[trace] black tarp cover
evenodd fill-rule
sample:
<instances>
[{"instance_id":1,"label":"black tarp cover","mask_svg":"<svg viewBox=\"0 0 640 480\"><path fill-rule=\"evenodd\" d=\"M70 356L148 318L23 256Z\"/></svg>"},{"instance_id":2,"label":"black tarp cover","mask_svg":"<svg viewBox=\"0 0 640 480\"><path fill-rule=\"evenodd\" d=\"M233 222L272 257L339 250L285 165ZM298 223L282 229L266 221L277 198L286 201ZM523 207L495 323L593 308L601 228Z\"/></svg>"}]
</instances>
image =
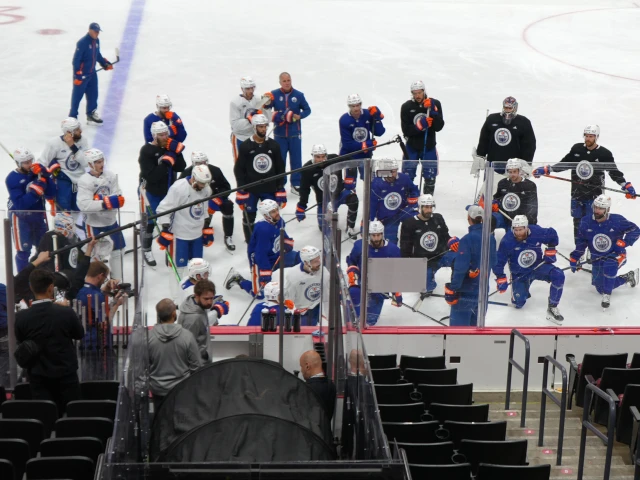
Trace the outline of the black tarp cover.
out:
<instances>
[{"instance_id":1,"label":"black tarp cover","mask_svg":"<svg viewBox=\"0 0 640 480\"><path fill-rule=\"evenodd\" d=\"M304 427L317 436L328 445L332 445L331 419L324 408L321 399L306 383L285 370L277 363L266 360L246 358L225 360L208 365L197 371L174 387L166 397L153 422L149 449L151 461L157 461L161 454L179 437L190 431L214 420L241 414L260 414L288 420Z\"/></svg>"},{"instance_id":2,"label":"black tarp cover","mask_svg":"<svg viewBox=\"0 0 640 480\"><path fill-rule=\"evenodd\" d=\"M243 414L215 420L199 427L185 434L175 441L157 461L164 462L215 462L224 461L264 462L311 461L334 460L335 456L331 448L324 441L307 429L294 422L270 416L251 414Z\"/></svg>"}]
</instances>

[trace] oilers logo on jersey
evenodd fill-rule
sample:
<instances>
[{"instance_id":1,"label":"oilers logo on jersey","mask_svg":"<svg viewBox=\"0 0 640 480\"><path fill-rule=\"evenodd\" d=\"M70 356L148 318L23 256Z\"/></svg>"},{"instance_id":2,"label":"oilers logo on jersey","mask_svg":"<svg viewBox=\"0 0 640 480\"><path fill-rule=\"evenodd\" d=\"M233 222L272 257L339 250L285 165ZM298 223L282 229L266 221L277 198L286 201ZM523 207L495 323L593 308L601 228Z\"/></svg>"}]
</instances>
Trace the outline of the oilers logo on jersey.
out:
<instances>
[{"instance_id":1,"label":"oilers logo on jersey","mask_svg":"<svg viewBox=\"0 0 640 480\"><path fill-rule=\"evenodd\" d=\"M531 249L526 249L521 252L518 256L518 265L523 268L528 268L532 266L536 262L537 256L537 252Z\"/></svg>"},{"instance_id":2,"label":"oilers logo on jersey","mask_svg":"<svg viewBox=\"0 0 640 480\"><path fill-rule=\"evenodd\" d=\"M77 268L78 255L78 251L77 247L72 249L71 249L69 253L68 260L69 265L74 269Z\"/></svg>"},{"instance_id":3,"label":"oilers logo on jersey","mask_svg":"<svg viewBox=\"0 0 640 480\"><path fill-rule=\"evenodd\" d=\"M369 134L369 130L367 128L361 127L356 127L353 132L353 139L358 142L365 142L368 138ZM367 124L370 122L366 122Z\"/></svg>"},{"instance_id":4,"label":"oilers logo on jersey","mask_svg":"<svg viewBox=\"0 0 640 480\"><path fill-rule=\"evenodd\" d=\"M502 206L505 211L510 212L516 211L520 208L521 202L520 198L516 193L509 192L503 197L502 202Z\"/></svg>"},{"instance_id":5,"label":"oilers logo on jersey","mask_svg":"<svg viewBox=\"0 0 640 480\"><path fill-rule=\"evenodd\" d=\"M331 192L335 192L336 186L337 188L338 179L336 175L332 174L330 177L330 190ZM320 190L324 192L324 177L320 177L318 180L317 185Z\"/></svg>"},{"instance_id":6,"label":"oilers logo on jersey","mask_svg":"<svg viewBox=\"0 0 640 480\"><path fill-rule=\"evenodd\" d=\"M588 180L593 176L594 172L594 167L590 162L586 160L581 160L576 167L576 174L580 179L584 180Z\"/></svg>"},{"instance_id":7,"label":"oilers logo on jersey","mask_svg":"<svg viewBox=\"0 0 640 480\"><path fill-rule=\"evenodd\" d=\"M610 237L601 233L597 233L593 238L592 243L595 250L602 253L607 252L611 249L612 245L612 241Z\"/></svg>"},{"instance_id":8,"label":"oilers logo on jersey","mask_svg":"<svg viewBox=\"0 0 640 480\"><path fill-rule=\"evenodd\" d=\"M200 203L190 207L189 212L192 218L198 220L202 218L205 212L204 203Z\"/></svg>"},{"instance_id":9,"label":"oilers logo on jersey","mask_svg":"<svg viewBox=\"0 0 640 480\"><path fill-rule=\"evenodd\" d=\"M304 296L308 301L313 302L317 301L320 297L321 291L321 284L319 283L313 283L306 288L304 292Z\"/></svg>"},{"instance_id":10,"label":"oilers logo on jersey","mask_svg":"<svg viewBox=\"0 0 640 480\"><path fill-rule=\"evenodd\" d=\"M71 153L65 160L64 162L66 169L70 171L74 171L78 169L80 167L80 163L75 160L75 154Z\"/></svg>"},{"instance_id":11,"label":"oilers logo on jersey","mask_svg":"<svg viewBox=\"0 0 640 480\"><path fill-rule=\"evenodd\" d=\"M434 232L428 231L421 236L420 240L420 244L426 251L431 252L435 251L438 245L438 241L439 239L438 235Z\"/></svg>"},{"instance_id":12,"label":"oilers logo on jersey","mask_svg":"<svg viewBox=\"0 0 640 480\"><path fill-rule=\"evenodd\" d=\"M509 145L512 139L511 133L509 129L503 128L499 128L495 131L494 136L495 142L500 146L505 146Z\"/></svg>"},{"instance_id":13,"label":"oilers logo on jersey","mask_svg":"<svg viewBox=\"0 0 640 480\"><path fill-rule=\"evenodd\" d=\"M279 237L276 237L274 240L272 250L273 253L279 253L280 249L280 242Z\"/></svg>"},{"instance_id":14,"label":"oilers logo on jersey","mask_svg":"<svg viewBox=\"0 0 640 480\"><path fill-rule=\"evenodd\" d=\"M271 159L268 155L264 154L259 154L254 157L253 166L255 171L262 174L266 173L271 169L273 164Z\"/></svg>"},{"instance_id":15,"label":"oilers logo on jersey","mask_svg":"<svg viewBox=\"0 0 640 480\"><path fill-rule=\"evenodd\" d=\"M419 112L421 113L416 114L413 119L413 124L416 125L417 123L421 118L426 116L427 115L423 112Z\"/></svg>"},{"instance_id":16,"label":"oilers logo on jersey","mask_svg":"<svg viewBox=\"0 0 640 480\"><path fill-rule=\"evenodd\" d=\"M292 103L297 103L297 101L298 101L296 97L294 96L295 97L291 97L291 99L290 99Z\"/></svg>"},{"instance_id":17,"label":"oilers logo on jersey","mask_svg":"<svg viewBox=\"0 0 640 480\"><path fill-rule=\"evenodd\" d=\"M103 197L111 195L111 193L110 189L108 185L102 185L98 186L97 184L94 184L94 187L98 187L97 188L95 192L95 195L102 195Z\"/></svg>"},{"instance_id":18,"label":"oilers logo on jersey","mask_svg":"<svg viewBox=\"0 0 640 480\"><path fill-rule=\"evenodd\" d=\"M399 208L402 203L402 196L397 192L391 192L385 196L384 201L384 206L389 210L395 210Z\"/></svg>"}]
</instances>

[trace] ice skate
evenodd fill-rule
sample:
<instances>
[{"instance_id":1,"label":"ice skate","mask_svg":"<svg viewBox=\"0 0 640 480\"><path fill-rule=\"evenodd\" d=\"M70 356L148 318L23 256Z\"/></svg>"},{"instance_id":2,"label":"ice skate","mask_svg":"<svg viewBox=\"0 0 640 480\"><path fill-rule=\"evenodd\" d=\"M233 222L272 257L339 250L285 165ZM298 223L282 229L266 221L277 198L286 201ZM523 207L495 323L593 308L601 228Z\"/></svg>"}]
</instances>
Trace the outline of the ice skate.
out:
<instances>
[{"instance_id":1,"label":"ice skate","mask_svg":"<svg viewBox=\"0 0 640 480\"><path fill-rule=\"evenodd\" d=\"M87 114L87 124L90 125L103 126L103 122L96 109L89 114Z\"/></svg>"},{"instance_id":2,"label":"ice skate","mask_svg":"<svg viewBox=\"0 0 640 480\"><path fill-rule=\"evenodd\" d=\"M609 308L610 304L610 295L608 294L603 294L601 304L602 308L605 309Z\"/></svg>"},{"instance_id":3,"label":"ice skate","mask_svg":"<svg viewBox=\"0 0 640 480\"><path fill-rule=\"evenodd\" d=\"M622 276L625 278L630 287L633 288L639 283L640 279L639 280L640 274L640 269L637 269L630 271Z\"/></svg>"},{"instance_id":4,"label":"ice skate","mask_svg":"<svg viewBox=\"0 0 640 480\"><path fill-rule=\"evenodd\" d=\"M348 227L347 232L348 237L353 240L356 240L360 232L353 227Z\"/></svg>"},{"instance_id":5,"label":"ice skate","mask_svg":"<svg viewBox=\"0 0 640 480\"><path fill-rule=\"evenodd\" d=\"M564 318L560 313L557 305L549 304L548 306L546 319L557 324L558 325L562 325Z\"/></svg>"},{"instance_id":6,"label":"ice skate","mask_svg":"<svg viewBox=\"0 0 640 480\"><path fill-rule=\"evenodd\" d=\"M233 240L231 236L228 236L224 238L224 241L226 249L230 252L234 252L236 248L233 242Z\"/></svg>"},{"instance_id":7,"label":"ice skate","mask_svg":"<svg viewBox=\"0 0 640 480\"><path fill-rule=\"evenodd\" d=\"M237 284L238 286L241 284L239 283L245 279L232 267L226 277L224 281L224 285L227 290L230 290L233 286Z\"/></svg>"},{"instance_id":8,"label":"ice skate","mask_svg":"<svg viewBox=\"0 0 640 480\"><path fill-rule=\"evenodd\" d=\"M144 250L143 253L145 262L146 262L148 266L154 267L157 265L156 261L152 252L152 250Z\"/></svg>"}]
</instances>

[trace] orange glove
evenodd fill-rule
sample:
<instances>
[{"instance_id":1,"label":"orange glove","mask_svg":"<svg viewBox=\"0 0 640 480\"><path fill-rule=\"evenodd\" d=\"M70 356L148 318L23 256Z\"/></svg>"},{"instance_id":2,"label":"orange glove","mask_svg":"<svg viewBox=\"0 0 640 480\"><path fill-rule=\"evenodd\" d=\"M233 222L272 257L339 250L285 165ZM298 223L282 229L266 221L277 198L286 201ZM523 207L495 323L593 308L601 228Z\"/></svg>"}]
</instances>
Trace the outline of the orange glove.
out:
<instances>
[{"instance_id":1,"label":"orange glove","mask_svg":"<svg viewBox=\"0 0 640 480\"><path fill-rule=\"evenodd\" d=\"M617 262L618 262L619 268L626 260L626 253L620 253L619 255L615 257Z\"/></svg>"},{"instance_id":2,"label":"orange glove","mask_svg":"<svg viewBox=\"0 0 640 480\"><path fill-rule=\"evenodd\" d=\"M484 198L484 196L481 196L478 202L478 205L484 209L485 205Z\"/></svg>"},{"instance_id":3,"label":"orange glove","mask_svg":"<svg viewBox=\"0 0 640 480\"><path fill-rule=\"evenodd\" d=\"M286 309L293 310L295 306L293 301L289 299L288 299L284 301L284 305Z\"/></svg>"},{"instance_id":4,"label":"orange glove","mask_svg":"<svg viewBox=\"0 0 640 480\"><path fill-rule=\"evenodd\" d=\"M169 111L165 113L165 118L171 120L173 118L174 112L170 111Z\"/></svg>"},{"instance_id":5,"label":"orange glove","mask_svg":"<svg viewBox=\"0 0 640 480\"><path fill-rule=\"evenodd\" d=\"M113 70L114 67L113 67L112 63L107 60L107 59L103 57L103 59L106 65L103 68L108 71L109 70Z\"/></svg>"},{"instance_id":6,"label":"orange glove","mask_svg":"<svg viewBox=\"0 0 640 480\"><path fill-rule=\"evenodd\" d=\"M433 118L431 117L426 117L426 120L429 127L431 127L433 122Z\"/></svg>"},{"instance_id":7,"label":"orange glove","mask_svg":"<svg viewBox=\"0 0 640 480\"><path fill-rule=\"evenodd\" d=\"M262 95L263 98L267 97L268 99L268 101L263 105L270 105L274 100L274 96L271 92L267 92Z\"/></svg>"},{"instance_id":8,"label":"orange glove","mask_svg":"<svg viewBox=\"0 0 640 480\"><path fill-rule=\"evenodd\" d=\"M430 108L432 105L431 99L430 98L426 98L423 102L424 109L425 108Z\"/></svg>"},{"instance_id":9,"label":"orange glove","mask_svg":"<svg viewBox=\"0 0 640 480\"><path fill-rule=\"evenodd\" d=\"M74 79L73 83L77 86L82 85L83 81L82 74L83 76L83 72L80 70L78 71L76 71L74 75Z\"/></svg>"},{"instance_id":10,"label":"orange glove","mask_svg":"<svg viewBox=\"0 0 640 480\"><path fill-rule=\"evenodd\" d=\"M371 106L367 108L371 116L375 118L384 119L384 116L377 106Z\"/></svg>"},{"instance_id":11,"label":"orange glove","mask_svg":"<svg viewBox=\"0 0 640 480\"><path fill-rule=\"evenodd\" d=\"M349 286L356 286L358 285L359 273L359 269L357 266L353 265L347 268L347 270L349 282Z\"/></svg>"}]
</instances>

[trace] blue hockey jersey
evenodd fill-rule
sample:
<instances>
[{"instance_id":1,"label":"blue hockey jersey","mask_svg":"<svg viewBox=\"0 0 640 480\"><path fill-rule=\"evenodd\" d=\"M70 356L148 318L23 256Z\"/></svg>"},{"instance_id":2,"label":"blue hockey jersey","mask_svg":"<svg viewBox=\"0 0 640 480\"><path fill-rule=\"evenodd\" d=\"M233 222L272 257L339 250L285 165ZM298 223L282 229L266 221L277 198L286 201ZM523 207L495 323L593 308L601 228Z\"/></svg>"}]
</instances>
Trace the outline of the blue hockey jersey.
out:
<instances>
[{"instance_id":1,"label":"blue hockey jersey","mask_svg":"<svg viewBox=\"0 0 640 480\"><path fill-rule=\"evenodd\" d=\"M369 244L369 258L397 258L401 257L401 253L399 247L385 240L383 246L380 248L375 248ZM346 261L348 266L357 268L358 274L361 268L362 256L362 239L360 239L355 242L351 252L347 257Z\"/></svg>"},{"instance_id":2,"label":"blue hockey jersey","mask_svg":"<svg viewBox=\"0 0 640 480\"><path fill-rule=\"evenodd\" d=\"M274 131L274 135L280 137L289 137L296 136L301 134L301 120L307 117L311 114L311 109L303 93L293 88L289 93L285 92L281 89L276 89L271 91L274 96L274 100L271 105L274 112L285 112L288 110L296 115L300 115L300 120L290 123L285 122L283 125L276 125Z\"/></svg>"},{"instance_id":3,"label":"blue hockey jersey","mask_svg":"<svg viewBox=\"0 0 640 480\"><path fill-rule=\"evenodd\" d=\"M453 260L453 267L452 278L450 284L451 289L458 292L478 293L479 287L480 274L479 270L481 259L482 235L482 230L483 224L469 225L469 233L464 236L460 239L458 251ZM490 255L489 268L493 268L496 263L496 243L494 235L490 234Z\"/></svg>"},{"instance_id":4,"label":"blue hockey jersey","mask_svg":"<svg viewBox=\"0 0 640 480\"><path fill-rule=\"evenodd\" d=\"M8 209L11 211L24 211L25 215L29 211L45 211L44 199L55 198L55 185L52 179L46 181L45 197L39 195L35 192L27 187L32 182L38 180L38 176L30 172L25 174L16 170L10 172L5 181L6 186L9 194Z\"/></svg>"},{"instance_id":5,"label":"blue hockey jersey","mask_svg":"<svg viewBox=\"0 0 640 480\"><path fill-rule=\"evenodd\" d=\"M366 148L365 142L371 139L371 132L373 131L377 137L384 134L386 130L380 120L374 120L368 110L363 108L361 116L357 120L348 113L343 114L339 120L340 138L340 155L345 155ZM352 159L371 158L372 151L355 154Z\"/></svg>"},{"instance_id":6,"label":"blue hockey jersey","mask_svg":"<svg viewBox=\"0 0 640 480\"><path fill-rule=\"evenodd\" d=\"M101 67L106 67L106 63L100 52L100 39L93 39L88 33L78 41L76 45L76 50L73 57L72 63L74 73L85 75L85 76L94 72L96 62L100 63Z\"/></svg>"},{"instance_id":7,"label":"blue hockey jersey","mask_svg":"<svg viewBox=\"0 0 640 480\"><path fill-rule=\"evenodd\" d=\"M187 136L187 132L181 119L175 112L168 112L170 118L161 118L156 112L152 112L144 119L143 126L143 134L146 142L149 143L153 141L153 138L151 132L151 125L156 122L161 121L169 127L169 138L178 143L184 142ZM175 149L169 149L173 151Z\"/></svg>"},{"instance_id":8,"label":"blue hockey jersey","mask_svg":"<svg viewBox=\"0 0 640 480\"><path fill-rule=\"evenodd\" d=\"M261 302L256 305L252 311L247 326L260 326L261 324L262 310L266 308L267 310L275 309L276 313L276 317L275 324L279 325L277 316L280 309L280 305L275 302L267 301L265 302Z\"/></svg>"},{"instance_id":9,"label":"blue hockey jersey","mask_svg":"<svg viewBox=\"0 0 640 480\"><path fill-rule=\"evenodd\" d=\"M572 256L574 258L579 258L587 248L589 248L593 261L603 257L612 257L621 250L616 245L617 240L624 240L627 246L631 246L637 241L640 236L640 230L637 225L629 221L621 215L617 214L610 214L608 219L601 223L597 222L592 215L586 215L581 221L576 242L576 250Z\"/></svg>"},{"instance_id":10,"label":"blue hockey jersey","mask_svg":"<svg viewBox=\"0 0 640 480\"><path fill-rule=\"evenodd\" d=\"M510 228L501 241L497 255L497 262L493 268L493 271L496 276L500 276L504 275L504 267L508 261L510 271L513 276L520 277L534 270L538 265L544 261L544 256L542 250L542 246L555 247L559 244L558 233L552 228L545 228L535 225L529 225L529 234L526 239L518 242Z\"/></svg>"},{"instance_id":11,"label":"blue hockey jersey","mask_svg":"<svg viewBox=\"0 0 640 480\"><path fill-rule=\"evenodd\" d=\"M419 195L419 190L407 174L398 171L398 178L391 182L386 179L377 177L373 179L371 189L370 220L378 219L384 223L388 220L394 217L398 219L411 216L416 214L415 209Z\"/></svg>"},{"instance_id":12,"label":"blue hockey jersey","mask_svg":"<svg viewBox=\"0 0 640 480\"><path fill-rule=\"evenodd\" d=\"M252 234L247 251L250 263L258 266L261 276L271 275L272 269L279 256L279 236L280 228L284 228L285 224L281 217L276 224L261 220L257 221L254 225ZM293 239L285 232L285 247L290 251L293 247Z\"/></svg>"}]
</instances>

